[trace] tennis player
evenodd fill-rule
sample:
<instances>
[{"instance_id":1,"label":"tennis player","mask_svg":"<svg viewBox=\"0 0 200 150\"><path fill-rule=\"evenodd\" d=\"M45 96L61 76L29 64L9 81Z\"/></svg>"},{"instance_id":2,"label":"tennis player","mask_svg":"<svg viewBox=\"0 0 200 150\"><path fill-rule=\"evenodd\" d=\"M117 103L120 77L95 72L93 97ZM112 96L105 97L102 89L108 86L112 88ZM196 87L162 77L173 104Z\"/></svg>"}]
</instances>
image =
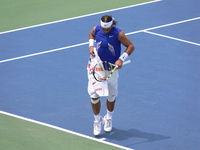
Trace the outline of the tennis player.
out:
<instances>
[{"instance_id":1,"label":"tennis player","mask_svg":"<svg viewBox=\"0 0 200 150\"><path fill-rule=\"evenodd\" d=\"M109 15L106 15L101 17L100 21L100 25L94 26L90 32L89 35L89 52L91 55L95 55L94 51L94 47L96 47L97 52L99 56L102 61L107 61L114 64L118 66L118 69L122 68L123 61L125 61L128 57L133 52L135 48L133 43L130 40L124 33L124 32L117 27L116 26L117 22L113 17ZM107 113L104 117L103 119L100 114L100 110L101 106L100 97L95 91L90 82L88 82L88 91L89 95L90 95L92 108L94 116L94 127L93 132L95 136L99 135L101 132L102 125L104 125L104 131L109 133L112 129L112 117L114 109L116 99L118 92L118 70L116 70L108 81L108 90L109 94L106 101L107 109ZM126 47L125 51L121 53L121 44L122 44Z\"/></svg>"}]
</instances>

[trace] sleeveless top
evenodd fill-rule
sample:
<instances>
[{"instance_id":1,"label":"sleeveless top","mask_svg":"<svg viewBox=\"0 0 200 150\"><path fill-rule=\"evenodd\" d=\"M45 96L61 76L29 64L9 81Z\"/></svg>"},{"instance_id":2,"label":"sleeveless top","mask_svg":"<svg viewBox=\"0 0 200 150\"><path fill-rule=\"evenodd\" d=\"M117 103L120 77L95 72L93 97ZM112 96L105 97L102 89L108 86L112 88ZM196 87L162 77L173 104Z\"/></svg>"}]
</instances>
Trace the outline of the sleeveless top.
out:
<instances>
[{"instance_id":1,"label":"sleeveless top","mask_svg":"<svg viewBox=\"0 0 200 150\"><path fill-rule=\"evenodd\" d=\"M119 32L121 31L120 29L114 26L113 27L110 31L110 32L106 34L102 29L100 25L97 25L94 33L96 40L96 48L99 56L102 61L107 61L114 64L116 60L118 60L120 56L121 52L121 43L118 39Z\"/></svg>"}]
</instances>

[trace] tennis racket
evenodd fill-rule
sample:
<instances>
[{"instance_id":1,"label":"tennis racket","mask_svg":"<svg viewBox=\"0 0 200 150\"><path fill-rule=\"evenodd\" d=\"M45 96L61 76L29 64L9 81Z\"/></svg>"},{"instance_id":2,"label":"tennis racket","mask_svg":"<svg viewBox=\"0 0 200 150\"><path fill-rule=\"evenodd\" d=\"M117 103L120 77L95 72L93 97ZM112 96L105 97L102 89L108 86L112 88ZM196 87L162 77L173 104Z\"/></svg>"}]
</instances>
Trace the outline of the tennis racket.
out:
<instances>
[{"instance_id":1,"label":"tennis racket","mask_svg":"<svg viewBox=\"0 0 200 150\"><path fill-rule=\"evenodd\" d=\"M95 64L93 69L92 74L93 75L95 80L101 82L109 79L117 69L118 67L118 66L109 62L105 61L101 61L99 62L96 64ZM124 62L123 61L123 65L129 64L131 61L129 60Z\"/></svg>"}]
</instances>

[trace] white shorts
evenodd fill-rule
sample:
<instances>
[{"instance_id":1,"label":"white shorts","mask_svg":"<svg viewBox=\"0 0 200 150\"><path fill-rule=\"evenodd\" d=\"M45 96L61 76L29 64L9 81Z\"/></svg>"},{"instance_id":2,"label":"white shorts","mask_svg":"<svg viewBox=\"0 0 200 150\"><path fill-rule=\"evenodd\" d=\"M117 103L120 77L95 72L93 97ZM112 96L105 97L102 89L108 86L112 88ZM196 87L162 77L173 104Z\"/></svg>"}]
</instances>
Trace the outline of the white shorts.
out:
<instances>
[{"instance_id":1,"label":"white shorts","mask_svg":"<svg viewBox=\"0 0 200 150\"><path fill-rule=\"evenodd\" d=\"M117 97L118 93L118 80L119 76L118 71L117 69L113 74L108 80L108 88L109 94L107 98L107 99L112 100L113 100ZM88 80L88 94L89 94L91 98L98 98L100 97L95 91L90 80Z\"/></svg>"}]
</instances>

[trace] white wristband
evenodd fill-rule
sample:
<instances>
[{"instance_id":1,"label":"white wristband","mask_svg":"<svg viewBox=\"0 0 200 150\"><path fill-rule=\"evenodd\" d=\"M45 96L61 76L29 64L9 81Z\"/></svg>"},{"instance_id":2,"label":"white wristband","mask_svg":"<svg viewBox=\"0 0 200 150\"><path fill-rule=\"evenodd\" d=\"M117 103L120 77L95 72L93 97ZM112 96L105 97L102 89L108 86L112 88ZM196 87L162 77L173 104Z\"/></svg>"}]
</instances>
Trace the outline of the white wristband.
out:
<instances>
[{"instance_id":1,"label":"white wristband","mask_svg":"<svg viewBox=\"0 0 200 150\"><path fill-rule=\"evenodd\" d=\"M94 44L95 40L93 39L89 39L89 47L94 46Z\"/></svg>"},{"instance_id":2,"label":"white wristband","mask_svg":"<svg viewBox=\"0 0 200 150\"><path fill-rule=\"evenodd\" d=\"M128 57L128 55L125 51L119 58L120 59L124 62Z\"/></svg>"}]
</instances>

